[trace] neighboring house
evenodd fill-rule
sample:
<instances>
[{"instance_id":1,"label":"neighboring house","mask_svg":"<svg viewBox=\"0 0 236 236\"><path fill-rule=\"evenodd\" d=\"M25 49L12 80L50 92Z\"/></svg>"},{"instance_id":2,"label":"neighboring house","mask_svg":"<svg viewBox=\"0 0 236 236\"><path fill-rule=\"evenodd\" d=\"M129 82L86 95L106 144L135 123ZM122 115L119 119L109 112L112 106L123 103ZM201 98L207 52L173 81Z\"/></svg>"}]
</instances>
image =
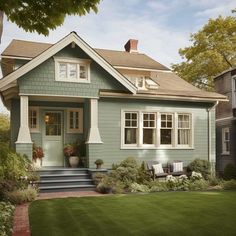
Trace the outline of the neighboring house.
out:
<instances>
[{"instance_id":1,"label":"neighboring house","mask_svg":"<svg viewBox=\"0 0 236 236\"><path fill-rule=\"evenodd\" d=\"M217 154L216 163L217 171L222 172L228 163L232 163L236 166L236 147L235 143L236 139L236 68L235 68L225 71L219 75L214 79L215 86L215 90L220 93L228 97L229 103L219 103L216 110L216 156Z\"/></svg>"},{"instance_id":2,"label":"neighboring house","mask_svg":"<svg viewBox=\"0 0 236 236\"><path fill-rule=\"evenodd\" d=\"M137 52L137 40L129 40L125 46L125 51L118 51L92 48L74 32L73 32L54 44L49 44L17 40L13 40L7 48L2 52L2 69L4 77L0 81L0 89L2 98L5 105L11 112L11 144L18 152L32 156L32 141L44 148L43 166L66 166L62 151L64 144L79 141L86 144L87 167L94 168L94 161L98 158L103 159L105 168L111 168L113 163L117 163L129 156L134 156L141 161L156 160L164 164L178 160L182 160L186 165L197 157L215 163L215 106L217 102L227 100L225 96L219 94L202 91L178 77L167 68L144 54Z\"/></svg>"}]
</instances>

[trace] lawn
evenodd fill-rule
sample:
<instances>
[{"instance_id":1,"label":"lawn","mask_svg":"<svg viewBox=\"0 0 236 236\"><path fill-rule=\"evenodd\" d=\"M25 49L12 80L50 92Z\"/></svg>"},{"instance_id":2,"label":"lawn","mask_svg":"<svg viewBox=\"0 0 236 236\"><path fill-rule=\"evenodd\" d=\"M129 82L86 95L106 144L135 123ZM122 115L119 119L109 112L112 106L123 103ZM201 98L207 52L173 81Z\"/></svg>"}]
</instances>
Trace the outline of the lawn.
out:
<instances>
[{"instance_id":1,"label":"lawn","mask_svg":"<svg viewBox=\"0 0 236 236\"><path fill-rule=\"evenodd\" d=\"M137 235L183 236L188 235L205 236L236 235L236 192L175 192L148 194L115 195L111 196L74 198L45 200L36 201L32 203L29 208L30 225L32 236L84 236L88 235L95 236L100 236L112 235L116 236Z\"/></svg>"}]
</instances>

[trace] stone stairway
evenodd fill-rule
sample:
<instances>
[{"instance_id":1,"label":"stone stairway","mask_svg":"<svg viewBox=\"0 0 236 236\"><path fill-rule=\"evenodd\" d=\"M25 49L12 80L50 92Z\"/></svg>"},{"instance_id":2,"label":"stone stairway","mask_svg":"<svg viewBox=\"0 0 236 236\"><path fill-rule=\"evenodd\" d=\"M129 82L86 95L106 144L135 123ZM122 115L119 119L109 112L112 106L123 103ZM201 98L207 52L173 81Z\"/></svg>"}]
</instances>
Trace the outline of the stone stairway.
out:
<instances>
[{"instance_id":1,"label":"stone stairway","mask_svg":"<svg viewBox=\"0 0 236 236\"><path fill-rule=\"evenodd\" d=\"M38 171L38 172L40 176L40 180L38 183L39 187L39 191L42 193L49 192L53 192L74 191L84 191L95 190L95 186L91 177L89 170L85 168L44 168Z\"/></svg>"}]
</instances>

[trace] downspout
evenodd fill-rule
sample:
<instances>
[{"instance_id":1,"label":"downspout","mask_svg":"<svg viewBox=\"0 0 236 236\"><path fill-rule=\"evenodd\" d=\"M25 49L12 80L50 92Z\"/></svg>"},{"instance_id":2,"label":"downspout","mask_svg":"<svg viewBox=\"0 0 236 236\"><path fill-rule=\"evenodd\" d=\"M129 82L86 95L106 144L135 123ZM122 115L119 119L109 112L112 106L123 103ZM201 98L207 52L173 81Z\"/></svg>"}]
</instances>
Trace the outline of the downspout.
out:
<instances>
[{"instance_id":1,"label":"downspout","mask_svg":"<svg viewBox=\"0 0 236 236\"><path fill-rule=\"evenodd\" d=\"M211 173L214 174L215 172L215 167L211 165L213 164L211 158L211 153L212 149L211 146L212 144L211 137L212 139L211 134L211 116L210 112L218 105L219 101L216 101L213 106L207 109L208 115L208 161L210 162L211 166Z\"/></svg>"}]
</instances>

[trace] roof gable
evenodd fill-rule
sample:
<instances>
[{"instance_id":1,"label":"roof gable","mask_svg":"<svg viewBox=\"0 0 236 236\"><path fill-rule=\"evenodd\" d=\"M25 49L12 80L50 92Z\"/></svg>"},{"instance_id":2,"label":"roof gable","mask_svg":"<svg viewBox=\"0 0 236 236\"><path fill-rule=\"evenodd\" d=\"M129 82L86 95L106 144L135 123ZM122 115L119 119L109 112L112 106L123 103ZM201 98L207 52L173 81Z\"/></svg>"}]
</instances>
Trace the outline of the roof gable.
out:
<instances>
[{"instance_id":1,"label":"roof gable","mask_svg":"<svg viewBox=\"0 0 236 236\"><path fill-rule=\"evenodd\" d=\"M115 69L103 58L83 40L74 32L71 32L71 33L59 41L55 44L50 46L44 51L40 54L24 65L15 71L14 71L6 76L1 80L0 81L0 89L5 86L13 82L45 61L49 58L53 56L68 45L73 42L83 50L89 56L97 63L101 66L110 74L116 79L132 93L135 94L137 90L137 88L125 77L121 74Z\"/></svg>"}]
</instances>

